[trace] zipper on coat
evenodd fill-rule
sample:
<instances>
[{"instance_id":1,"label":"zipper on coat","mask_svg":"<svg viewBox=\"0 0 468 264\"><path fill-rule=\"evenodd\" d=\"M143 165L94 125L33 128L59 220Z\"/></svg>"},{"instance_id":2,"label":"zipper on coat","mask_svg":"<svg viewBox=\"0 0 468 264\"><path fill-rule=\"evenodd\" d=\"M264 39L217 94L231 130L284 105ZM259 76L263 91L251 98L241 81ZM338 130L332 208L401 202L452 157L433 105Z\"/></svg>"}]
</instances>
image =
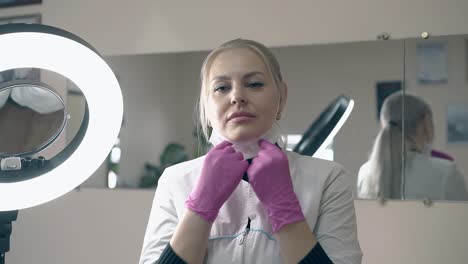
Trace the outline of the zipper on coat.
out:
<instances>
[{"instance_id":1,"label":"zipper on coat","mask_svg":"<svg viewBox=\"0 0 468 264\"><path fill-rule=\"evenodd\" d=\"M242 235L242 237L240 241L239 240L239 245L242 245L244 243L246 235L247 235L250 229L250 226L251 220L252 219L248 218L248 222L246 227Z\"/></svg>"}]
</instances>

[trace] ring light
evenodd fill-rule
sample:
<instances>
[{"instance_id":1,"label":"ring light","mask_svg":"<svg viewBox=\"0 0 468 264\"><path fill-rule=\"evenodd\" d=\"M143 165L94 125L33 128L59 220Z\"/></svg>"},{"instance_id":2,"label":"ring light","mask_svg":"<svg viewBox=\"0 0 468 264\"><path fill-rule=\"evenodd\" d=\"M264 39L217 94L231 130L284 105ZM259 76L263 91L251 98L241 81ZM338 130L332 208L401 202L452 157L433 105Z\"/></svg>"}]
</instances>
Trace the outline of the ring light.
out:
<instances>
[{"instance_id":1,"label":"ring light","mask_svg":"<svg viewBox=\"0 0 468 264\"><path fill-rule=\"evenodd\" d=\"M85 181L104 161L115 142L121 126L123 111L123 104L121 91L117 80L111 69L93 47L78 37L64 30L49 26L37 24L9 24L0 26L0 71L18 68L39 68L55 72L68 78L80 88L86 100L86 110L80 130L70 144L61 152L51 159L44 168L36 171L12 171L0 170L0 211L16 210L31 207L45 203L61 196L70 191Z\"/></svg>"}]
</instances>

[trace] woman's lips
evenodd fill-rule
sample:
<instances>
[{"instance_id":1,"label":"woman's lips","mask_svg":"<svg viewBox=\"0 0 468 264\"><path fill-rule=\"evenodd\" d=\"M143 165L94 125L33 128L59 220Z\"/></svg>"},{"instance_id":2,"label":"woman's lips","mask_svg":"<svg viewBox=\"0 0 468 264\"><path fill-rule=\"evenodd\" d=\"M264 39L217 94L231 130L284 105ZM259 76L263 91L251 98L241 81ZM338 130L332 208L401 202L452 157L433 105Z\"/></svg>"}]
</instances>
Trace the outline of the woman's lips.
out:
<instances>
[{"instance_id":1,"label":"woman's lips","mask_svg":"<svg viewBox=\"0 0 468 264\"><path fill-rule=\"evenodd\" d=\"M242 122L251 120L255 118L255 115L245 112L236 112L238 113L233 113L228 119L229 122Z\"/></svg>"},{"instance_id":2,"label":"woman's lips","mask_svg":"<svg viewBox=\"0 0 468 264\"><path fill-rule=\"evenodd\" d=\"M242 122L251 120L255 118L256 117L248 116L236 116L238 117L234 117L229 120L231 122Z\"/></svg>"}]
</instances>

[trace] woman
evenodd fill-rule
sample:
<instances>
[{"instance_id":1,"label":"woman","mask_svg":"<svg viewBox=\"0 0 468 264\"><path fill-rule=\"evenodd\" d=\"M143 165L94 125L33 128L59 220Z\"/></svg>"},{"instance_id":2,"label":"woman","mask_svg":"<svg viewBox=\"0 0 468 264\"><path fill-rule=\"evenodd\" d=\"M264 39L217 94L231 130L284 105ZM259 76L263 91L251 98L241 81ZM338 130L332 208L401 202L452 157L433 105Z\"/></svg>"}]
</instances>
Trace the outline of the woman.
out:
<instances>
[{"instance_id":1,"label":"woman","mask_svg":"<svg viewBox=\"0 0 468 264\"><path fill-rule=\"evenodd\" d=\"M296 154L284 150L276 122L280 119L287 97L287 87L282 78L279 65L273 54L262 44L248 40L237 39L224 44L210 53L205 60L201 72L201 89L199 103L200 125L206 136L210 127L214 130L209 138L214 147L203 157L168 168L160 178L144 240L140 263L153 263L159 259L159 263L223 263L331 263L361 263L361 253L357 239L355 216L352 194L346 174L338 164Z\"/></svg>"},{"instance_id":2,"label":"woman","mask_svg":"<svg viewBox=\"0 0 468 264\"><path fill-rule=\"evenodd\" d=\"M370 199L381 198L402 199L402 190L405 199L458 200L466 200L467 196L464 179L456 167L454 162L448 159L443 159L435 157L431 157L432 145L434 134L432 112L428 104L418 97L409 94L395 93L386 98L383 104L380 118L381 122L381 129L375 141L369 160L361 168L359 172L357 193L359 198ZM405 155L404 178L404 184L402 184L402 152ZM402 150L402 141L404 137L404 153ZM404 104L404 122L402 112ZM404 135L401 134L404 126Z\"/></svg>"}]
</instances>

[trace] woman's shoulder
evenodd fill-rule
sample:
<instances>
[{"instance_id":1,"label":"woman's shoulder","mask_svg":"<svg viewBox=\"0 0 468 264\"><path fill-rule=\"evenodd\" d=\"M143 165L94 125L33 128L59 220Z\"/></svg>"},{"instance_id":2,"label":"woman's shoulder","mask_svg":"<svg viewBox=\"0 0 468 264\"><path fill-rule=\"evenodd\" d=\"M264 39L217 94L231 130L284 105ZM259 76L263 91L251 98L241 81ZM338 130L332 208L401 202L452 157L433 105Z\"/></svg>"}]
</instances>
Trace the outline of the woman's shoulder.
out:
<instances>
[{"instance_id":1,"label":"woman's shoulder","mask_svg":"<svg viewBox=\"0 0 468 264\"><path fill-rule=\"evenodd\" d=\"M299 154L291 151L287 151L287 155L291 165L293 166L292 170L295 171L298 176L321 181L332 181L338 177L339 177L347 173L341 164L336 162Z\"/></svg>"},{"instance_id":2,"label":"woman's shoulder","mask_svg":"<svg viewBox=\"0 0 468 264\"><path fill-rule=\"evenodd\" d=\"M289 159L294 161L294 162L298 163L299 166L310 167L320 171L332 171L338 169L342 169L343 167L341 164L334 161L326 160L305 155L302 155L295 152L290 151L286 151L287 155Z\"/></svg>"},{"instance_id":3,"label":"woman's shoulder","mask_svg":"<svg viewBox=\"0 0 468 264\"><path fill-rule=\"evenodd\" d=\"M197 158L183 162L170 166L166 168L161 176L160 181L173 181L184 180L184 182L188 178L196 176L198 171L201 170L205 156L202 156Z\"/></svg>"},{"instance_id":4,"label":"woman's shoulder","mask_svg":"<svg viewBox=\"0 0 468 264\"><path fill-rule=\"evenodd\" d=\"M438 158L439 157L432 157L418 153L416 154L415 154L413 159L414 165L417 165L428 169L441 170L452 170L455 168L456 164L455 162L450 160Z\"/></svg>"},{"instance_id":5,"label":"woman's shoulder","mask_svg":"<svg viewBox=\"0 0 468 264\"><path fill-rule=\"evenodd\" d=\"M446 159L444 159L436 157L429 157L429 158L433 164L435 164L437 166L441 166L449 168L452 168L456 166L456 163L454 161Z\"/></svg>"}]
</instances>

